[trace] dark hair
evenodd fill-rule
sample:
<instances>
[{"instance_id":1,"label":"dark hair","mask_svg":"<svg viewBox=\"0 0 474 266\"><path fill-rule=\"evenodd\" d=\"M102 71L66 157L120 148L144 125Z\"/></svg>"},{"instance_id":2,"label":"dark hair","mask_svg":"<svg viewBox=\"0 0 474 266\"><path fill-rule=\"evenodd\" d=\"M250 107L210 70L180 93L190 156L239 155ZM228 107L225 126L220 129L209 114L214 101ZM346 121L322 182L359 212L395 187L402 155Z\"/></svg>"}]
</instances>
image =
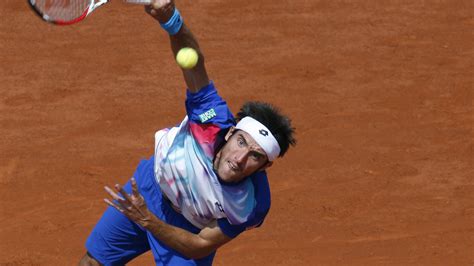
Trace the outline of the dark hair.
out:
<instances>
[{"instance_id":1,"label":"dark hair","mask_svg":"<svg viewBox=\"0 0 474 266\"><path fill-rule=\"evenodd\" d=\"M279 145L281 150L279 156L282 157L287 151L290 145L296 145L296 140L293 135L296 129L291 126L291 120L286 116L282 114L278 108L268 103L255 101L250 101L245 103L237 114L237 120L240 120L245 117L249 116L257 120L268 128L276 139Z\"/></svg>"}]
</instances>

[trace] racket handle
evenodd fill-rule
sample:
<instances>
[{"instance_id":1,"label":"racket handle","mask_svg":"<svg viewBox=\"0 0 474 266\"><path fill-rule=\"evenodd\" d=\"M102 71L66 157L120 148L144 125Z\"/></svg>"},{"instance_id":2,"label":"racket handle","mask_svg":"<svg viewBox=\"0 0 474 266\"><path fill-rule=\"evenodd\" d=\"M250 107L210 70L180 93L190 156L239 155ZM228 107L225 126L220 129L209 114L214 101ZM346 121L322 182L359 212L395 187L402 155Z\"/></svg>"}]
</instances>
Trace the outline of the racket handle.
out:
<instances>
[{"instance_id":1,"label":"racket handle","mask_svg":"<svg viewBox=\"0 0 474 266\"><path fill-rule=\"evenodd\" d=\"M152 0L124 0L124 2L134 4L140 4L147 5L151 4Z\"/></svg>"}]
</instances>

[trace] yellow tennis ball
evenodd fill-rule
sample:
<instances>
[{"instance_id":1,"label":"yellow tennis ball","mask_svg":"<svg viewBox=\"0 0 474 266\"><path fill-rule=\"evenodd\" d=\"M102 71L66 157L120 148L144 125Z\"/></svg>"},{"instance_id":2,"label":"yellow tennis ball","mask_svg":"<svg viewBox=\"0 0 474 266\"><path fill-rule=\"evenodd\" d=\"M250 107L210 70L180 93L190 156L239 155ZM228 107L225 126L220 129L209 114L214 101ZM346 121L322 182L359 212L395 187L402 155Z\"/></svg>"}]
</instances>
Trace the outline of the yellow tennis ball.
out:
<instances>
[{"instance_id":1,"label":"yellow tennis ball","mask_svg":"<svg viewBox=\"0 0 474 266\"><path fill-rule=\"evenodd\" d=\"M184 69L191 69L197 64L198 60L198 56L197 52L193 48L187 47L180 49L178 53L177 52L176 60L179 66Z\"/></svg>"}]
</instances>

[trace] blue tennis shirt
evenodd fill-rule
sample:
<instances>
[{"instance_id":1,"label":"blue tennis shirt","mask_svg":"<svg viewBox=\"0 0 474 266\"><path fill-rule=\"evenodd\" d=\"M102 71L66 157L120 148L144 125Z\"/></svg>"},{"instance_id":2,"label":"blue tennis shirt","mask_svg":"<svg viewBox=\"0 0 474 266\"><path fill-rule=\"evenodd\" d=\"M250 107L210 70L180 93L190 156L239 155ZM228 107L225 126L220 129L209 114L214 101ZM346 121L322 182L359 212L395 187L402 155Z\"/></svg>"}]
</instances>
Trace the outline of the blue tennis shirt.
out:
<instances>
[{"instance_id":1,"label":"blue tennis shirt","mask_svg":"<svg viewBox=\"0 0 474 266\"><path fill-rule=\"evenodd\" d=\"M270 191L266 171L256 172L239 183L233 184L222 183L213 169L213 159L224 140L223 137L230 127L235 125L235 120L226 103L218 94L212 81L210 84L204 87L196 93L187 92L186 107L187 115L179 125L156 132L155 137L155 151L154 174L162 192L190 223L201 229L205 227L216 219L220 228L226 235L233 238L245 230L260 226L268 213L270 206Z\"/></svg>"}]
</instances>

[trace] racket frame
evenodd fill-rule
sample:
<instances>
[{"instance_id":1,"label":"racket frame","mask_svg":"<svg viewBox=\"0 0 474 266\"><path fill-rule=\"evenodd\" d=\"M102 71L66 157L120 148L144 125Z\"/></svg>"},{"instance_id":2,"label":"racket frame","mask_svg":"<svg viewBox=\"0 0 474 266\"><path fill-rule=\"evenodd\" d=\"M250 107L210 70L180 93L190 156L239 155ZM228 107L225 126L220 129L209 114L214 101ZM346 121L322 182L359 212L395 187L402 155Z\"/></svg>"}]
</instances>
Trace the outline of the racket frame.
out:
<instances>
[{"instance_id":1,"label":"racket frame","mask_svg":"<svg viewBox=\"0 0 474 266\"><path fill-rule=\"evenodd\" d=\"M36 7L36 0L28 0L28 2L30 6L37 15L45 21L53 24L60 25L69 25L74 24L83 20L97 8L104 4L105 4L110 0L90 0L90 3L88 7L81 15L74 19L66 21L62 20L56 20L52 19L46 14L45 14Z\"/></svg>"}]
</instances>

